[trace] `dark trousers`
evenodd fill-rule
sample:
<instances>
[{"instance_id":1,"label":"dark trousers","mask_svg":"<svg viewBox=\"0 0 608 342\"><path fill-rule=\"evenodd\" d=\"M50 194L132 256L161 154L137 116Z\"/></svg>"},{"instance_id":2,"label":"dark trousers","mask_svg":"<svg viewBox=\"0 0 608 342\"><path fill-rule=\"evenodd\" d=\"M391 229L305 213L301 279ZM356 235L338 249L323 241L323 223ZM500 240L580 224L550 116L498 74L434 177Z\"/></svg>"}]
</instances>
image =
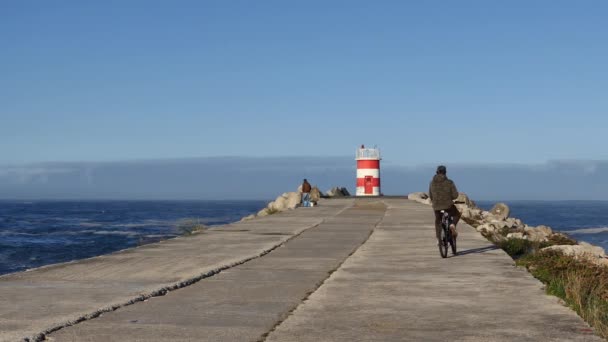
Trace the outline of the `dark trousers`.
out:
<instances>
[{"instance_id":1,"label":"dark trousers","mask_svg":"<svg viewBox=\"0 0 608 342\"><path fill-rule=\"evenodd\" d=\"M442 215L441 210L436 210L434 211L435 215L435 223L436 235L437 239L440 239L442 226L441 227ZM455 226L459 222L461 215L461 214L455 206L456 205L451 205L453 206L448 209L445 210L453 217L453 223Z\"/></svg>"}]
</instances>

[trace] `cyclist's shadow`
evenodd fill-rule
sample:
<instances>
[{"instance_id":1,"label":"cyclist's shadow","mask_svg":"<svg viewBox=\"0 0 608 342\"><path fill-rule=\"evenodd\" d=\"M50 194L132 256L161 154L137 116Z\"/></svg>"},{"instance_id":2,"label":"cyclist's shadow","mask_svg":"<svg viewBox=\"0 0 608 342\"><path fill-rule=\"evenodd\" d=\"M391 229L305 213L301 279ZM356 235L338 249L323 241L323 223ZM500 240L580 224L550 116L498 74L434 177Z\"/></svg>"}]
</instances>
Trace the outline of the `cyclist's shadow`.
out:
<instances>
[{"instance_id":1,"label":"cyclist's shadow","mask_svg":"<svg viewBox=\"0 0 608 342\"><path fill-rule=\"evenodd\" d=\"M460 256L470 254L477 254L495 250L499 249L500 248L494 245L489 245L489 246L477 248L461 251L459 251L456 255L456 256Z\"/></svg>"}]
</instances>

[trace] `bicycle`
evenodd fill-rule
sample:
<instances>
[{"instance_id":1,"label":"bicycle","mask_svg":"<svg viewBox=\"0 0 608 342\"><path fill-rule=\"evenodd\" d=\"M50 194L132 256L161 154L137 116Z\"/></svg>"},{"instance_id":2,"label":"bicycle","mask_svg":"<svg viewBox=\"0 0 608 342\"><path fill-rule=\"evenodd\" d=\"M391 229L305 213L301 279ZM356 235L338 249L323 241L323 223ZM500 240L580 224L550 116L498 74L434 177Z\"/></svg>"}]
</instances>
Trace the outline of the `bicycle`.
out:
<instances>
[{"instance_id":1,"label":"bicycle","mask_svg":"<svg viewBox=\"0 0 608 342\"><path fill-rule=\"evenodd\" d=\"M444 210L441 210L442 216L441 226L442 226L439 246L440 254L442 258L446 258L448 253L448 244L452 245L451 246L452 254L456 256L457 252L456 237L454 236L449 228L453 221L452 217L449 213Z\"/></svg>"}]
</instances>

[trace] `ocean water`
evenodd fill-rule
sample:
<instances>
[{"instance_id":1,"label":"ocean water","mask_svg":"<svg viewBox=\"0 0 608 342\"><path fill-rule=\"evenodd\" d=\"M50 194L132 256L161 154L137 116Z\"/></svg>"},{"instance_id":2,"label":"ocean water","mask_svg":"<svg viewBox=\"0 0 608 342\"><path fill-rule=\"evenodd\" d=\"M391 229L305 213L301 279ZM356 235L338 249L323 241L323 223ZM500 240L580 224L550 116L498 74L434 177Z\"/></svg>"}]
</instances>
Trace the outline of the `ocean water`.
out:
<instances>
[{"instance_id":1,"label":"ocean water","mask_svg":"<svg viewBox=\"0 0 608 342\"><path fill-rule=\"evenodd\" d=\"M50 264L86 258L118 251L123 249L174 237L181 233L178 226L183 220L192 219L209 226L225 224L239 220L243 217L256 212L266 206L266 201L35 201L31 202L15 201L0 201L0 274L15 272Z\"/></svg>"},{"instance_id":2,"label":"ocean water","mask_svg":"<svg viewBox=\"0 0 608 342\"><path fill-rule=\"evenodd\" d=\"M504 201L510 208L510 216L521 219L525 223L531 226L546 225L557 231L564 232L579 241L585 241L601 247L608 251L608 201ZM480 201L476 205L488 211L496 202L484 201Z\"/></svg>"}]
</instances>

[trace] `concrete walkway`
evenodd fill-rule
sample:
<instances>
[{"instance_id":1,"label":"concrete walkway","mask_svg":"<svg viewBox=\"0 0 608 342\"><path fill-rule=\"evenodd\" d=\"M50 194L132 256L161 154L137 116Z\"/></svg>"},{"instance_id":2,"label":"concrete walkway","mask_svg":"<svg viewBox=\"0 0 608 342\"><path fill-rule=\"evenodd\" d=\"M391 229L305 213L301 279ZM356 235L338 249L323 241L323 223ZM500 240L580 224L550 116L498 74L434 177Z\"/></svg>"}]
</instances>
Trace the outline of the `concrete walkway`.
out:
<instances>
[{"instance_id":1,"label":"concrete walkway","mask_svg":"<svg viewBox=\"0 0 608 342\"><path fill-rule=\"evenodd\" d=\"M459 236L459 256L441 260L435 246L432 219L429 207L406 201L388 201L389 207L386 216L367 242L352 256L314 293L268 336L267 341L507 341L602 341L573 311L559 304L557 298L545 295L541 284L523 269L514 267L514 262L504 252L493 247L471 227L466 226Z\"/></svg>"},{"instance_id":2,"label":"concrete walkway","mask_svg":"<svg viewBox=\"0 0 608 342\"><path fill-rule=\"evenodd\" d=\"M329 201L323 206L314 208L314 216L304 210L297 210L213 229L201 234L174 239L72 263L65 263L0 277L0 341L16 341L24 338L39 339L42 334L129 304L142 301L149 297L161 295L168 290L182 287L213 275L220 271L259 257L306 230L316 226L352 205L353 199Z\"/></svg>"},{"instance_id":3,"label":"concrete walkway","mask_svg":"<svg viewBox=\"0 0 608 342\"><path fill-rule=\"evenodd\" d=\"M601 341L578 316L542 291L542 285L524 270L515 268L511 259L501 251L495 249L472 228L464 226L459 238L460 256L441 260L434 242L433 217L429 207L401 199L326 200L318 208L306 208L224 227L211 232L76 263L51 267L0 278L0 340L11 341L64 326L67 322L92 315L116 305L118 309L47 334L45 339L55 341L492 341ZM170 286L185 286L163 296L149 297ZM123 306L139 296L146 300Z\"/></svg>"}]
</instances>

